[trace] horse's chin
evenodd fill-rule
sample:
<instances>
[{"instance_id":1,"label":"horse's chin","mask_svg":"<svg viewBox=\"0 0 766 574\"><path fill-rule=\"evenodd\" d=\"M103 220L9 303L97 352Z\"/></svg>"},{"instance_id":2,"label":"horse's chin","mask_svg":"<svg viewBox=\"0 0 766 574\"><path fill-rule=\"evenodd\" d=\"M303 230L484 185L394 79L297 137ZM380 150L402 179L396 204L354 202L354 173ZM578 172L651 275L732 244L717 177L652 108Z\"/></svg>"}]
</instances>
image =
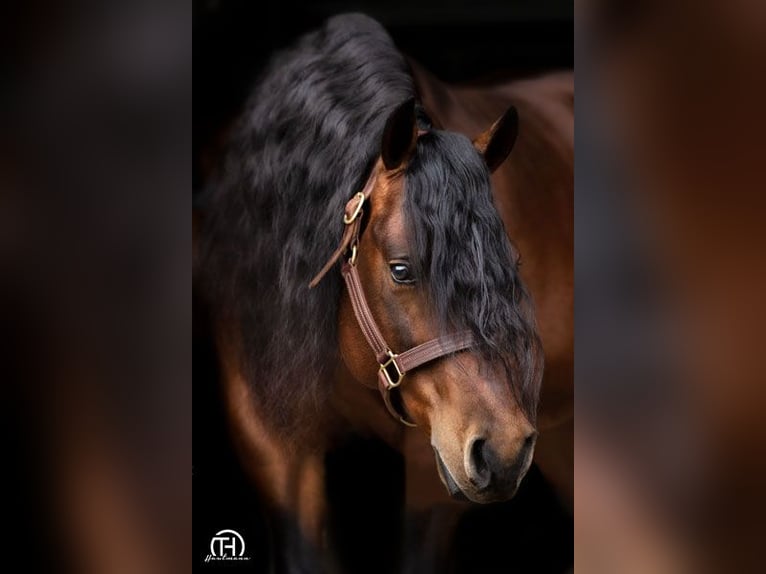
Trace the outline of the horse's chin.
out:
<instances>
[{"instance_id":1,"label":"horse's chin","mask_svg":"<svg viewBox=\"0 0 766 574\"><path fill-rule=\"evenodd\" d=\"M440 478L447 490L451 498L456 501L471 502L482 504L507 501L515 495L518 487L513 489L513 491L500 495L494 492L463 489L459 486L453 477L436 448L434 448L437 470Z\"/></svg>"}]
</instances>

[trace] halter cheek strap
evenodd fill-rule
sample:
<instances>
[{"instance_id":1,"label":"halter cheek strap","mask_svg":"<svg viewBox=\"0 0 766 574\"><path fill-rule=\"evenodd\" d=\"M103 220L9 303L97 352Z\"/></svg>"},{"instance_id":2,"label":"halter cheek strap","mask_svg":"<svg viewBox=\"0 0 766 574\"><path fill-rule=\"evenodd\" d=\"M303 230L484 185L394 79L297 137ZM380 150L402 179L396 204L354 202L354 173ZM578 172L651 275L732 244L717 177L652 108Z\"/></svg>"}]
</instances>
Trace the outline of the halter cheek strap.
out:
<instances>
[{"instance_id":1,"label":"halter cheek strap","mask_svg":"<svg viewBox=\"0 0 766 574\"><path fill-rule=\"evenodd\" d=\"M343 220L345 225L344 232L338 247L320 271L309 283L309 288L314 288L330 270L335 264L348 250L352 248L352 258L355 263L355 250L358 243L361 226L364 204L369 198L375 186L378 174L382 166L382 161L378 161L374 167L363 189L352 197L347 203L344 210Z\"/></svg>"},{"instance_id":2,"label":"halter cheek strap","mask_svg":"<svg viewBox=\"0 0 766 574\"><path fill-rule=\"evenodd\" d=\"M345 230L339 246L319 273L310 283L310 287L316 286L343 254L350 250L350 257L342 266L342 272L357 322L379 365L378 376L378 388L391 415L405 425L416 426L392 403L391 392L400 386L406 374L428 363L445 356L474 346L474 336L468 331L457 332L425 342L399 354L394 353L385 340L379 329L366 300L356 265L357 249L364 203L372 192L380 165L374 168L362 192L357 193L347 204L344 215Z\"/></svg>"},{"instance_id":3,"label":"halter cheek strap","mask_svg":"<svg viewBox=\"0 0 766 574\"><path fill-rule=\"evenodd\" d=\"M382 336L372 315L364 295L356 265L349 262L344 262L342 272L349 294L355 316L363 334L374 354L379 365L378 376L378 386L386 406L392 416L408 426L416 426L394 407L390 395L391 391L400 386L406 374L425 364L442 357L472 347L474 342L471 332L458 332L422 343L399 354L393 352Z\"/></svg>"}]
</instances>

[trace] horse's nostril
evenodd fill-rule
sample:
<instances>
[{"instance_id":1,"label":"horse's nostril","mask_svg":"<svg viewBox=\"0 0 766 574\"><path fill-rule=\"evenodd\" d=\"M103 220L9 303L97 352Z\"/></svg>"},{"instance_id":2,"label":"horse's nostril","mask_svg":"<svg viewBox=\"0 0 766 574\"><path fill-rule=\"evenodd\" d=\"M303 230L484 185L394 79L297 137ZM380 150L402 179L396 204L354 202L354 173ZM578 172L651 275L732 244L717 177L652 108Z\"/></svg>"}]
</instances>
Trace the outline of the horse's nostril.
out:
<instances>
[{"instance_id":1,"label":"horse's nostril","mask_svg":"<svg viewBox=\"0 0 766 574\"><path fill-rule=\"evenodd\" d=\"M485 488L490 482L492 473L491 472L486 443L485 439L475 439L471 445L470 452L468 474L470 480L479 488Z\"/></svg>"},{"instance_id":2,"label":"horse's nostril","mask_svg":"<svg viewBox=\"0 0 766 574\"><path fill-rule=\"evenodd\" d=\"M476 489L483 490L491 487L499 490L515 488L528 467L537 438L537 432L531 432L519 443L515 443L518 450L506 460L499 458L497 453L485 438L476 438L469 443L465 455L465 465L468 479Z\"/></svg>"}]
</instances>

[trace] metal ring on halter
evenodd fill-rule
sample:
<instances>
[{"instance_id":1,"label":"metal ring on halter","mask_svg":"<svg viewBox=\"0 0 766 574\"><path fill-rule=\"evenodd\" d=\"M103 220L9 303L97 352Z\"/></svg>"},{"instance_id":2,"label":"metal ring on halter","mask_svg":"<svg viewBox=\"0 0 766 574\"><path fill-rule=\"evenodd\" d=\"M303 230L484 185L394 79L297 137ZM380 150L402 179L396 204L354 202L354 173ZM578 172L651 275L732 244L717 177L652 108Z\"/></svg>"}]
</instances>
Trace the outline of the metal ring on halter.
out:
<instances>
[{"instance_id":1,"label":"metal ring on halter","mask_svg":"<svg viewBox=\"0 0 766 574\"><path fill-rule=\"evenodd\" d=\"M365 196L363 192L358 192L355 197L358 198L358 201L353 212L350 216L344 215L344 223L347 225L353 223L356 218L360 215L363 205L365 201Z\"/></svg>"},{"instance_id":2,"label":"metal ring on halter","mask_svg":"<svg viewBox=\"0 0 766 574\"><path fill-rule=\"evenodd\" d=\"M387 351L389 358L386 362L380 364L380 371L383 373L387 383L387 390L398 387L401 383L405 373L401 371L396 359L399 356L390 350ZM393 367L392 371L388 370Z\"/></svg>"}]
</instances>

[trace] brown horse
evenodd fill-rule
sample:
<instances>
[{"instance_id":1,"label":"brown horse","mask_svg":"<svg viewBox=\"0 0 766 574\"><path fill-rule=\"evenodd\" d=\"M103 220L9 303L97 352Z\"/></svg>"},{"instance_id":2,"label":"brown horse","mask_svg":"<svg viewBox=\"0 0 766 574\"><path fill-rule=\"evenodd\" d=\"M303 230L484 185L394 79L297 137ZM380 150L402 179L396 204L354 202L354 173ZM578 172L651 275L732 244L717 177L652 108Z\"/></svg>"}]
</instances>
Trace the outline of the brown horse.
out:
<instances>
[{"instance_id":1,"label":"brown horse","mask_svg":"<svg viewBox=\"0 0 766 574\"><path fill-rule=\"evenodd\" d=\"M244 465L272 512L281 559L286 569L315 569L322 559L327 521L325 455L341 437L354 434L377 436L398 452L429 453L430 465L413 455L410 466L424 471L408 484L412 493L438 475L450 497L483 503L509 499L516 491L533 458L567 501L571 501L572 331L572 82L564 75L489 88L447 87L401 56L378 24L362 16L336 17L276 59L261 80L233 136L227 161L212 189L201 233L200 266L213 314L226 403L234 440ZM543 348L546 356L545 381L540 395ZM517 252L525 259L520 273Z\"/></svg>"}]
</instances>

